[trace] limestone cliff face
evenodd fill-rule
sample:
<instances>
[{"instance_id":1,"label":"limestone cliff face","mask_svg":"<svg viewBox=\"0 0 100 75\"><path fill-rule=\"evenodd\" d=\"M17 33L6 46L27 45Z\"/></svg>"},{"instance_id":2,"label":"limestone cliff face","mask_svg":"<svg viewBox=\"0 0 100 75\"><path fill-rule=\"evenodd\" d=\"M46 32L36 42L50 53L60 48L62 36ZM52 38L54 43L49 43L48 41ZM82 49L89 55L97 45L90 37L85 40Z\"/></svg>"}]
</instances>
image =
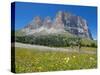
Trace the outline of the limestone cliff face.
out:
<instances>
[{"instance_id":1,"label":"limestone cliff face","mask_svg":"<svg viewBox=\"0 0 100 75\"><path fill-rule=\"evenodd\" d=\"M32 21L22 29L25 33L26 31L26 34L33 34L37 32L38 33L42 31L49 32L49 33L53 32L51 33L56 32L68 32L74 35L81 37L85 37L91 39L92 39L92 36L89 30L87 21L81 17L79 16L74 15L68 12L58 11L55 15L55 16L52 20L50 16L45 17L43 20L39 17L41 16L38 16L34 17Z\"/></svg>"},{"instance_id":2,"label":"limestone cliff face","mask_svg":"<svg viewBox=\"0 0 100 75\"><path fill-rule=\"evenodd\" d=\"M27 28L32 29L36 29L42 26L42 21L40 17L38 16L37 16L34 18L33 19L27 26L24 27Z\"/></svg>"},{"instance_id":3,"label":"limestone cliff face","mask_svg":"<svg viewBox=\"0 0 100 75\"><path fill-rule=\"evenodd\" d=\"M48 29L52 27L52 21L50 17L48 16L44 19L43 26L47 28L48 28Z\"/></svg>"}]
</instances>

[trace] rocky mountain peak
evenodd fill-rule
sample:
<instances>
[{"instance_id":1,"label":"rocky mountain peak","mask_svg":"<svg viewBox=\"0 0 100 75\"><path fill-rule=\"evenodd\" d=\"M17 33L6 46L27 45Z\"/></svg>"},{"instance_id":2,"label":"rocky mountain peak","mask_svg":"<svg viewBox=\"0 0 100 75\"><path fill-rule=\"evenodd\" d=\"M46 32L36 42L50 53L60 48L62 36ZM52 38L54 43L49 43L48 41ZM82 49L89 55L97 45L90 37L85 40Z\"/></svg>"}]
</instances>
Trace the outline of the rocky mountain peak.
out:
<instances>
[{"instance_id":1,"label":"rocky mountain peak","mask_svg":"<svg viewBox=\"0 0 100 75\"><path fill-rule=\"evenodd\" d=\"M87 38L92 39L92 36L89 30L87 21L81 17L79 16L74 15L68 12L58 11L55 15L53 19L53 21L50 16L45 17L43 20L42 20L40 16L33 17L35 18L26 26L25 26L24 30L23 28L24 32L26 31L27 35L30 31L30 35L31 33L33 35L36 31L38 33L42 31L46 31L50 33L53 31L56 32L61 32L59 31L63 32L61 31L66 32L68 32L76 36L83 37ZM26 29L28 30L25 30Z\"/></svg>"},{"instance_id":2,"label":"rocky mountain peak","mask_svg":"<svg viewBox=\"0 0 100 75\"><path fill-rule=\"evenodd\" d=\"M37 15L34 19L34 22L33 22L37 29L38 28L41 26L42 26L42 21L40 17L38 16Z\"/></svg>"},{"instance_id":3,"label":"rocky mountain peak","mask_svg":"<svg viewBox=\"0 0 100 75\"><path fill-rule=\"evenodd\" d=\"M48 16L44 19L43 26L47 28L51 28L52 26L52 21L50 17Z\"/></svg>"}]
</instances>

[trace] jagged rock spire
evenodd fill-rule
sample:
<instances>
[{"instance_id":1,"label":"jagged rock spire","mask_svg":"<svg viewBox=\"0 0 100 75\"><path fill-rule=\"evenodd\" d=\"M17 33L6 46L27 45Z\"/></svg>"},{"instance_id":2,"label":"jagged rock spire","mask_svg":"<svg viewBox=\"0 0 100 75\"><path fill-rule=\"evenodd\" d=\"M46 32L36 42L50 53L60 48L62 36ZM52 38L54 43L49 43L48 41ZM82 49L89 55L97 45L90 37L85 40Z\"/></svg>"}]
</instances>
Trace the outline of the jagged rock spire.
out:
<instances>
[{"instance_id":1,"label":"jagged rock spire","mask_svg":"<svg viewBox=\"0 0 100 75\"><path fill-rule=\"evenodd\" d=\"M64 28L63 18L64 20L63 16L64 18L64 13L61 11L60 10L57 14L55 19L54 20L54 26L56 29L60 29Z\"/></svg>"},{"instance_id":2,"label":"jagged rock spire","mask_svg":"<svg viewBox=\"0 0 100 75\"><path fill-rule=\"evenodd\" d=\"M47 28L51 28L52 26L52 21L50 17L48 16L44 19L43 26Z\"/></svg>"},{"instance_id":3,"label":"jagged rock spire","mask_svg":"<svg viewBox=\"0 0 100 75\"><path fill-rule=\"evenodd\" d=\"M34 29L38 28L42 26L42 21L40 17L39 16L35 16L37 17L34 17L32 21L26 26L25 27L25 28Z\"/></svg>"},{"instance_id":4,"label":"jagged rock spire","mask_svg":"<svg viewBox=\"0 0 100 75\"><path fill-rule=\"evenodd\" d=\"M32 25L35 25L35 28L38 28L42 26L42 21L40 17L38 16L37 15L34 19L34 23L33 21L34 24Z\"/></svg>"}]
</instances>

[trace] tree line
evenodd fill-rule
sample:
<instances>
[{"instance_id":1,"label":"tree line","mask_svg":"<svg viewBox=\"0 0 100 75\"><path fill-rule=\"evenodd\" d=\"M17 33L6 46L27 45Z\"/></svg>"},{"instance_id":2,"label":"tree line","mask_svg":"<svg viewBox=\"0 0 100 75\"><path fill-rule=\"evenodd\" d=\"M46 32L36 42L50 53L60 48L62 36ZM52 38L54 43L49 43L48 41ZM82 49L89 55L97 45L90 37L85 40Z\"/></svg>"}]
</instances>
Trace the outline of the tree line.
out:
<instances>
[{"instance_id":1,"label":"tree line","mask_svg":"<svg viewBox=\"0 0 100 75\"><path fill-rule=\"evenodd\" d=\"M72 45L73 46L78 46L79 45L87 47L97 47L97 45L96 41L84 38L74 37L75 36L71 37L73 36L70 37L66 35L62 35L60 34L58 35L44 35L36 36L32 35L28 36L16 36L15 41L18 42L26 43L30 44L41 45L53 47L68 47Z\"/></svg>"}]
</instances>

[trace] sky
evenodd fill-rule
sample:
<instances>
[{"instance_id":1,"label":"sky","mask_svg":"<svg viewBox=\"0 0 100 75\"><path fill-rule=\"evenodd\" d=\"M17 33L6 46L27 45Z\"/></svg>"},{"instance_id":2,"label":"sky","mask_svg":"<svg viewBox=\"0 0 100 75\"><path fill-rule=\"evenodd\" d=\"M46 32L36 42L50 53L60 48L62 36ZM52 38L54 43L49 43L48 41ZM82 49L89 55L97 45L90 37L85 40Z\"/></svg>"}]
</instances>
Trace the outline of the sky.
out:
<instances>
[{"instance_id":1,"label":"sky","mask_svg":"<svg viewBox=\"0 0 100 75\"><path fill-rule=\"evenodd\" d=\"M67 5L51 4L35 3L20 2L16 2L15 7L15 30L21 29L22 28L28 24L28 23L32 21L32 19L36 16L40 16L42 19L46 17L46 16L50 16L52 20L54 17L55 17L57 12L61 10L62 11L69 12L77 16L81 16L83 18L87 20L88 25L89 29L92 34L93 39L97 39L97 7L89 6L81 6L77 5L79 6L73 5Z\"/></svg>"}]
</instances>

